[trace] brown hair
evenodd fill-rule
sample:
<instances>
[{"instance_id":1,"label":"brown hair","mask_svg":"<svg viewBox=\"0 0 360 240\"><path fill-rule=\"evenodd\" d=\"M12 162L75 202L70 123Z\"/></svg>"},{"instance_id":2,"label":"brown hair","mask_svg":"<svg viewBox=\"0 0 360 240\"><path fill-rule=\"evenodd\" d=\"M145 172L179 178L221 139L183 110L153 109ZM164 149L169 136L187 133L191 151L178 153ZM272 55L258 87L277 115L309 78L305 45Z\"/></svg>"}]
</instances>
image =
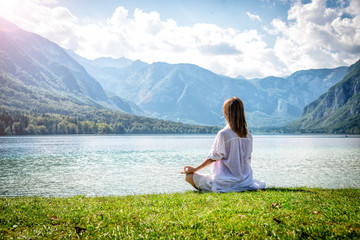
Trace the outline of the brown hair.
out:
<instances>
[{"instance_id":1,"label":"brown hair","mask_svg":"<svg viewBox=\"0 0 360 240\"><path fill-rule=\"evenodd\" d=\"M247 125L245 116L244 105L242 101L238 98L237 97L233 97L228 99L224 102L223 108L223 112L226 120L230 127L238 136L243 138L247 136Z\"/></svg>"}]
</instances>

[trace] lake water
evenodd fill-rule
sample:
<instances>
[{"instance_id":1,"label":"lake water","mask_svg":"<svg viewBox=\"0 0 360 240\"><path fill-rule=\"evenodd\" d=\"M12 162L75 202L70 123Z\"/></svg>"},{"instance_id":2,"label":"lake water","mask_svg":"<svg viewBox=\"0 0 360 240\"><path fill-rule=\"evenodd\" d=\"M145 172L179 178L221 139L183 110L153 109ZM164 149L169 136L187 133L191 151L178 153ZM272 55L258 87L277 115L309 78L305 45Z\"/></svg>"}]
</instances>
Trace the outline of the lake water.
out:
<instances>
[{"instance_id":1,"label":"lake water","mask_svg":"<svg viewBox=\"0 0 360 240\"><path fill-rule=\"evenodd\" d=\"M0 196L68 196L79 195L94 196L181 192L194 189L183 180L184 176L180 174L184 165L196 165L206 158L215 135L80 135L70 136L38 136L0 137ZM254 149L252 157L252 166L255 178L263 180L267 183L267 187L289 187L300 186L330 188L360 187L360 136L312 135L254 135ZM209 172L210 168L201 171Z\"/></svg>"}]
</instances>

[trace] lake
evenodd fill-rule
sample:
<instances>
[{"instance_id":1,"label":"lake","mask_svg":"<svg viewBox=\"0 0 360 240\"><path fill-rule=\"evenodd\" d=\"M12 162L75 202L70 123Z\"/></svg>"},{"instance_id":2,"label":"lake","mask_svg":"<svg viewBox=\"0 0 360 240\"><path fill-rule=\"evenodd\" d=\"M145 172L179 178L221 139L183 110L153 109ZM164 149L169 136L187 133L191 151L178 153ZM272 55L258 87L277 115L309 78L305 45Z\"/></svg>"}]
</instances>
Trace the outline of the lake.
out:
<instances>
[{"instance_id":1,"label":"lake","mask_svg":"<svg viewBox=\"0 0 360 240\"><path fill-rule=\"evenodd\" d=\"M24 136L0 137L0 196L71 196L75 195L98 196L182 192L194 189L184 181L184 175L179 174L184 165L196 165L205 159L211 147L215 135L60 135L54 136ZM254 135L254 150L252 156L252 166L255 178L263 180L267 183L267 187L292 187L299 186L329 188L360 188L360 137L351 135L347 138L342 135ZM201 171L207 173L210 168Z\"/></svg>"}]
</instances>

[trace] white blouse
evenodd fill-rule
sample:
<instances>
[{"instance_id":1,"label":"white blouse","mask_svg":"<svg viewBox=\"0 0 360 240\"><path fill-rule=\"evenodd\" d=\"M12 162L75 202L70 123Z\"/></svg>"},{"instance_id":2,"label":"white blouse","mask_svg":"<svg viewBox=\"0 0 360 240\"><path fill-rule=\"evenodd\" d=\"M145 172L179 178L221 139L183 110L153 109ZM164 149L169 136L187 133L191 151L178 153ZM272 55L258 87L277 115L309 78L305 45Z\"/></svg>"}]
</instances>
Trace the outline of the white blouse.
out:
<instances>
[{"instance_id":1,"label":"white blouse","mask_svg":"<svg viewBox=\"0 0 360 240\"><path fill-rule=\"evenodd\" d=\"M213 143L212 148L208 156L211 159L216 160L212 166L212 191L217 192L222 192L241 191L264 188L266 183L253 179L253 172L251 166L251 156L253 145L253 139L251 133L248 131L246 138L241 138L227 125L225 128L219 131Z\"/></svg>"}]
</instances>

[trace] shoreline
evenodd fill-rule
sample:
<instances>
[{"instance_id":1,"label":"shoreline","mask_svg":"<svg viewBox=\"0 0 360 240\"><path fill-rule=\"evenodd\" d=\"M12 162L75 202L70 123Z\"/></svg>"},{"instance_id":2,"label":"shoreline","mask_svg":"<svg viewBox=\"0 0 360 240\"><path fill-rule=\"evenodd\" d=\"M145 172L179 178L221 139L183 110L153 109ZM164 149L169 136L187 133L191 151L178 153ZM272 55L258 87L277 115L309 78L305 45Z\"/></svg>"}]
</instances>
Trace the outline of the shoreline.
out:
<instances>
[{"instance_id":1,"label":"shoreline","mask_svg":"<svg viewBox=\"0 0 360 240\"><path fill-rule=\"evenodd\" d=\"M218 133L127 133L123 134L41 134L33 135L29 134L17 135L0 135L0 138L9 137L42 137L51 136L49 137L58 136L214 136ZM250 131L250 133L254 136L310 136L333 136L359 138L360 134L353 134L331 133L280 133L266 132L262 132Z\"/></svg>"},{"instance_id":2,"label":"shoreline","mask_svg":"<svg viewBox=\"0 0 360 240\"><path fill-rule=\"evenodd\" d=\"M239 194L247 192L258 192L256 191L262 192L273 191L284 192L288 191L289 192L312 191L310 190L319 191L337 191L356 190L360 191L360 187L345 187L333 188L315 187L299 186L297 187L266 187L265 189L257 190L250 190L239 192L217 193L212 192L208 193L203 193L197 190L190 190L175 192L177 191L171 192L165 192L143 193L137 193L121 195L89 195L85 194L63 195L65 196L59 195L44 195L46 196L38 195L0 195L0 199L3 198L15 199L16 198L33 198L48 199L59 198L61 199L83 197L81 198L108 198L117 197L115 198L129 197L133 196L134 197L138 196L138 197L150 195L165 195L180 194L184 194L192 192L198 194Z\"/></svg>"}]
</instances>

